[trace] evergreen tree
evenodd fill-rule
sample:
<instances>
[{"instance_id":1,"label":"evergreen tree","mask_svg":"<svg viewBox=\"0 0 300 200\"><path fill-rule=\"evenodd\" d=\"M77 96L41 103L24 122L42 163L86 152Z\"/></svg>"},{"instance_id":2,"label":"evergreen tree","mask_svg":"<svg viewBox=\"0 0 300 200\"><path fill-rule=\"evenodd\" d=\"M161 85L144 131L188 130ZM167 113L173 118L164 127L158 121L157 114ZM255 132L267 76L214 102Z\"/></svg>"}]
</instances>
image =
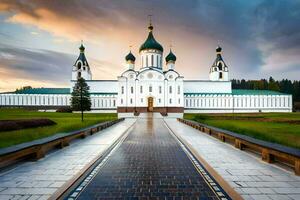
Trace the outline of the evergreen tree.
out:
<instances>
[{"instance_id":1,"label":"evergreen tree","mask_svg":"<svg viewBox=\"0 0 300 200\"><path fill-rule=\"evenodd\" d=\"M276 82L271 76L269 79L269 84L268 89L271 90L276 91L280 91L280 89L278 83L279 82Z\"/></svg>"},{"instance_id":2,"label":"evergreen tree","mask_svg":"<svg viewBox=\"0 0 300 200\"><path fill-rule=\"evenodd\" d=\"M71 95L71 104L72 110L77 111L83 111L90 110L91 108L91 101L89 91L89 87L83 78L79 78L76 83L74 87L73 86L73 91Z\"/></svg>"}]
</instances>

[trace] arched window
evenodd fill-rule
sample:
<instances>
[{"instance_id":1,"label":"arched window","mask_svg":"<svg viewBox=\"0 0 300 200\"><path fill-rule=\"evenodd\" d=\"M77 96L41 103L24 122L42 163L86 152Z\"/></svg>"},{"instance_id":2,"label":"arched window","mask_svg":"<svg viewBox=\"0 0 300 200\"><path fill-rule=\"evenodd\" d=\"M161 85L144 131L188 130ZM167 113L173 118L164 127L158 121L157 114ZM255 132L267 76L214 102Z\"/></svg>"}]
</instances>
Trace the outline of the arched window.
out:
<instances>
[{"instance_id":1,"label":"arched window","mask_svg":"<svg viewBox=\"0 0 300 200\"><path fill-rule=\"evenodd\" d=\"M78 70L81 69L81 62L78 62L77 64L77 68Z\"/></svg>"},{"instance_id":2,"label":"arched window","mask_svg":"<svg viewBox=\"0 0 300 200\"><path fill-rule=\"evenodd\" d=\"M178 91L177 89L179 95L180 93L180 86L178 86Z\"/></svg>"},{"instance_id":3,"label":"arched window","mask_svg":"<svg viewBox=\"0 0 300 200\"><path fill-rule=\"evenodd\" d=\"M131 89L131 94L133 94L134 90L132 86Z\"/></svg>"},{"instance_id":4,"label":"arched window","mask_svg":"<svg viewBox=\"0 0 300 200\"><path fill-rule=\"evenodd\" d=\"M121 89L121 93L124 94L124 86L122 86Z\"/></svg>"},{"instance_id":5,"label":"arched window","mask_svg":"<svg viewBox=\"0 0 300 200\"><path fill-rule=\"evenodd\" d=\"M81 72L78 72L78 78L81 78Z\"/></svg>"},{"instance_id":6,"label":"arched window","mask_svg":"<svg viewBox=\"0 0 300 200\"><path fill-rule=\"evenodd\" d=\"M152 92L152 86L149 86L149 92Z\"/></svg>"},{"instance_id":7,"label":"arched window","mask_svg":"<svg viewBox=\"0 0 300 200\"><path fill-rule=\"evenodd\" d=\"M159 67L163 66L162 65L162 58L160 56L160 63Z\"/></svg>"},{"instance_id":8,"label":"arched window","mask_svg":"<svg viewBox=\"0 0 300 200\"><path fill-rule=\"evenodd\" d=\"M159 86L159 94L163 93L162 92L162 86Z\"/></svg>"},{"instance_id":9,"label":"arched window","mask_svg":"<svg viewBox=\"0 0 300 200\"><path fill-rule=\"evenodd\" d=\"M218 65L219 70L222 70L223 66L222 62L219 62Z\"/></svg>"},{"instance_id":10,"label":"arched window","mask_svg":"<svg viewBox=\"0 0 300 200\"><path fill-rule=\"evenodd\" d=\"M222 79L223 77L223 76L222 72L219 72L219 79Z\"/></svg>"},{"instance_id":11,"label":"arched window","mask_svg":"<svg viewBox=\"0 0 300 200\"><path fill-rule=\"evenodd\" d=\"M151 66L155 65L154 64L154 55L151 55Z\"/></svg>"},{"instance_id":12,"label":"arched window","mask_svg":"<svg viewBox=\"0 0 300 200\"><path fill-rule=\"evenodd\" d=\"M146 56L146 67L148 67L148 56Z\"/></svg>"},{"instance_id":13,"label":"arched window","mask_svg":"<svg viewBox=\"0 0 300 200\"><path fill-rule=\"evenodd\" d=\"M171 105L172 103L172 99L170 97L169 102Z\"/></svg>"},{"instance_id":14,"label":"arched window","mask_svg":"<svg viewBox=\"0 0 300 200\"><path fill-rule=\"evenodd\" d=\"M169 86L169 92L171 95L172 91L172 86Z\"/></svg>"},{"instance_id":15,"label":"arched window","mask_svg":"<svg viewBox=\"0 0 300 200\"><path fill-rule=\"evenodd\" d=\"M156 61L156 66L159 67L159 62L158 64L159 56L157 54L156 58L157 56Z\"/></svg>"},{"instance_id":16,"label":"arched window","mask_svg":"<svg viewBox=\"0 0 300 200\"><path fill-rule=\"evenodd\" d=\"M140 93L143 93L143 88L144 87L140 86Z\"/></svg>"}]
</instances>

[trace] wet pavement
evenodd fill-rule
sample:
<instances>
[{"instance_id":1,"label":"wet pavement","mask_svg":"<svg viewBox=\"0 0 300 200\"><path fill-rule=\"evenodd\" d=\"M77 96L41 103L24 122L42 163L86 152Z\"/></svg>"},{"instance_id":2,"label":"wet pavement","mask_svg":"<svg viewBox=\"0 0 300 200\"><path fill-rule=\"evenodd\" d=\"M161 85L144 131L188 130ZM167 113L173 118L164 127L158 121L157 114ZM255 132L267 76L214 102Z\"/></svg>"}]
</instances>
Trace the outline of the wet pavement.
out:
<instances>
[{"instance_id":1,"label":"wet pavement","mask_svg":"<svg viewBox=\"0 0 300 200\"><path fill-rule=\"evenodd\" d=\"M77 188L77 192L73 192L70 197L74 197L78 199L106 199L110 198L145 199L182 199L182 197L185 199L221 199L208 183L206 179L201 175L187 155L176 140L165 126L163 119L159 119L143 118L138 120L133 129L127 137L100 168L96 174L88 178L88 182L85 187Z\"/></svg>"}]
</instances>

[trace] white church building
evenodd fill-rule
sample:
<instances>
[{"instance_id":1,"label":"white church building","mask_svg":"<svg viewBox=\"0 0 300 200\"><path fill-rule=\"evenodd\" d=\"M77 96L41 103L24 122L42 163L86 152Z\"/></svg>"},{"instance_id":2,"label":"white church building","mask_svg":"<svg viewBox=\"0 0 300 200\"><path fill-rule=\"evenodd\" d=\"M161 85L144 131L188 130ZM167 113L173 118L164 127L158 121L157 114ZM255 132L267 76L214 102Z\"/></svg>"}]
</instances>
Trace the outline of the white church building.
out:
<instances>
[{"instance_id":1,"label":"white church building","mask_svg":"<svg viewBox=\"0 0 300 200\"><path fill-rule=\"evenodd\" d=\"M177 113L229 113L234 112L238 113L245 112L292 112L292 95L273 91L263 90L242 90L232 89L231 81L229 79L229 68L225 63L222 57L222 47L216 47L216 58L212 66L208 68L209 74L209 80L185 80L183 76L176 71L176 57L171 50L165 58L163 57L164 49L155 39L153 35L153 27L150 22L148 29L149 32L146 41L140 46L139 53L141 63L136 66L135 57L131 52L125 57L127 69L123 72L114 80L92 80L92 72L85 55L85 49L83 45L79 47L80 52L79 56L72 68L72 76L70 88L38 88L28 89L16 92L0 93L0 107L28 107L40 109L55 109L61 107L70 106L71 91L76 82L79 77L83 77L86 81L90 88L91 99L92 103L92 110L97 110L100 112L117 112L121 115L129 115L135 112L139 113L144 112L158 112L170 115Z\"/></svg>"}]
</instances>

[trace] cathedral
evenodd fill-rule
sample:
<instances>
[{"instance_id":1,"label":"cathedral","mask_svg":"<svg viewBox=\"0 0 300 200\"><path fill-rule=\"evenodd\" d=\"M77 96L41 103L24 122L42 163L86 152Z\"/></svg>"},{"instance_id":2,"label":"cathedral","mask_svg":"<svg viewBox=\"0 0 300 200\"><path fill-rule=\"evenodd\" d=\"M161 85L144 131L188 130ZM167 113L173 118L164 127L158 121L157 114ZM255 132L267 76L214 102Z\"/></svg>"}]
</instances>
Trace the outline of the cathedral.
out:
<instances>
[{"instance_id":1,"label":"cathedral","mask_svg":"<svg viewBox=\"0 0 300 200\"><path fill-rule=\"evenodd\" d=\"M231 82L229 79L229 68L225 63L222 57L222 48L218 46L216 49L216 57L209 69L209 80L185 80L183 76L176 71L176 55L170 50L164 58L164 47L154 38L154 28L151 23L148 27L148 35L146 39L139 49L140 63L136 65L136 58L131 51L125 56L126 68L115 80L93 80L91 68L87 60L85 53L85 48L82 43L79 49L80 53L72 68L72 76L69 88L35 88L14 92L0 93L0 107L28 107L37 108L41 110L52 110L62 107L70 106L71 93L77 79L81 77L85 79L90 88L91 99L92 103L92 112L118 112L119 116L132 116L136 113L149 112L158 112L170 116L182 116L183 113L230 113L235 112L239 113L244 112L292 112L292 95L266 90L244 90L232 89Z\"/></svg>"}]
</instances>

